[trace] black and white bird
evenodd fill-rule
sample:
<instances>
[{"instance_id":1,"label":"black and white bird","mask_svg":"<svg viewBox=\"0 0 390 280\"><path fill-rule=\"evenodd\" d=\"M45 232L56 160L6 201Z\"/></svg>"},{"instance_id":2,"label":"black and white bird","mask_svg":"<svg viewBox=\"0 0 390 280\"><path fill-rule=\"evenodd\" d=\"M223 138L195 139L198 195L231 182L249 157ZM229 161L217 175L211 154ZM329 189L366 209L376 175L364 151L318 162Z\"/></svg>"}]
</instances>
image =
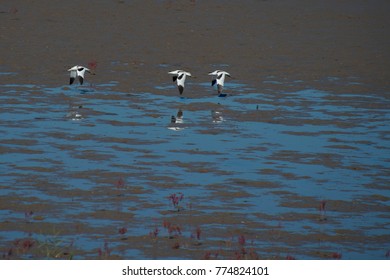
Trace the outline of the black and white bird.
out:
<instances>
[{"instance_id":1,"label":"black and white bird","mask_svg":"<svg viewBox=\"0 0 390 280\"><path fill-rule=\"evenodd\" d=\"M74 82L77 77L81 85L82 85L84 80L84 76L85 72L87 72L94 75L95 74L91 72L91 70L86 67L77 65L67 70L70 72L70 86Z\"/></svg>"},{"instance_id":2,"label":"black and white bird","mask_svg":"<svg viewBox=\"0 0 390 280\"><path fill-rule=\"evenodd\" d=\"M226 76L231 77L229 73L225 71L219 70L215 70L215 71L208 74L209 75L216 76L216 78L212 80L211 86L212 85L213 87L216 83L217 84L218 94L222 94L222 92L224 85L225 78Z\"/></svg>"},{"instance_id":3,"label":"black and white bird","mask_svg":"<svg viewBox=\"0 0 390 280\"><path fill-rule=\"evenodd\" d=\"M191 73L181 70L174 70L167 73L174 75L172 78L174 83L175 82L176 82L179 90L180 94L182 94L184 90L185 81L187 76L191 77L192 76Z\"/></svg>"}]
</instances>

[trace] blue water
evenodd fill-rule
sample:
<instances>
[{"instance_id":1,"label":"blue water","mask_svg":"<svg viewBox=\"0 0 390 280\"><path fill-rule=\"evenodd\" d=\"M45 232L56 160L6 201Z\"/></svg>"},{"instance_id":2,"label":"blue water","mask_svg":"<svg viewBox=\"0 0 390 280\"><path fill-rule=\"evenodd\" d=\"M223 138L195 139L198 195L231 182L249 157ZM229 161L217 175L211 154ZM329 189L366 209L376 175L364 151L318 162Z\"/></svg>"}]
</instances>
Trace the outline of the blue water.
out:
<instances>
[{"instance_id":1,"label":"blue water","mask_svg":"<svg viewBox=\"0 0 390 280\"><path fill-rule=\"evenodd\" d=\"M200 91L196 95L179 97L174 86L167 84L158 85L149 92L116 92L116 81L101 85L50 88L44 85L0 85L0 104L1 160L0 195L18 197L18 203L35 206L32 201L56 206L40 212L46 222L55 224L79 222L96 229L97 236L100 228L117 228L125 224L122 219L92 217L97 210L111 210L134 214L133 221L127 221L128 235L139 236L148 235L153 225L152 219L161 217L172 208L167 198L172 193L184 192L186 201L209 216L218 211L244 215L246 219L236 228L244 228L247 222L262 222L273 226L281 222L284 231L304 235L318 232L320 226L327 234L336 235L343 230L362 232L367 236L367 242L323 241L322 245L311 243L300 245L308 251L319 250L318 246L341 252L346 259L382 259L390 246L389 232L390 228L390 171L390 103L388 98L376 93L356 94L327 92L311 89L294 92L265 93L240 83L231 83L226 86L227 97L218 98L208 84L189 82L188 86L198 87ZM95 249L102 246L92 234L69 237L65 234L63 239L76 240L75 245L89 252L85 257L91 257ZM24 222L24 213L17 213L1 208L0 221ZM320 223L315 217L319 216L318 204L322 199L327 201L327 221ZM140 258L147 257L138 248L120 251L124 258ZM1 231L0 241L3 245L15 238L15 231ZM182 123L172 124L171 119L180 109L183 113ZM283 240L274 242L286 247L286 252L293 252L294 246ZM124 179L126 187L120 191L114 184L120 177ZM282 218L287 215L310 215L288 221ZM222 223L216 226L204 224L204 228L233 228ZM295 254L299 258L316 258L301 251ZM130 199L117 201L118 194ZM219 191L238 195L220 195ZM261 220L262 215L275 218ZM260 251L262 239L257 242Z\"/></svg>"}]
</instances>

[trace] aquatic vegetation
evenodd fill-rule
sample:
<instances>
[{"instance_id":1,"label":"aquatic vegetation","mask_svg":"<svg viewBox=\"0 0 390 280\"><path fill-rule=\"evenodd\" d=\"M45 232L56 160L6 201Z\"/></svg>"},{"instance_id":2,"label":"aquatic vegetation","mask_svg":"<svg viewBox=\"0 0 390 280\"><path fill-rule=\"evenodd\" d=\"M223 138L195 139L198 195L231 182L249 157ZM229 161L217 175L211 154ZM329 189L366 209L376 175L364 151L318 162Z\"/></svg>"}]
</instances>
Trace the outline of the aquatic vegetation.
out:
<instances>
[{"instance_id":1,"label":"aquatic vegetation","mask_svg":"<svg viewBox=\"0 0 390 280\"><path fill-rule=\"evenodd\" d=\"M125 181L121 176L115 183L115 187L118 189L124 189L126 184L125 185Z\"/></svg>"},{"instance_id":2,"label":"aquatic vegetation","mask_svg":"<svg viewBox=\"0 0 390 280\"><path fill-rule=\"evenodd\" d=\"M157 238L160 231L158 227L154 227L156 228L154 230L149 232L149 236L154 240Z\"/></svg>"},{"instance_id":3,"label":"aquatic vegetation","mask_svg":"<svg viewBox=\"0 0 390 280\"><path fill-rule=\"evenodd\" d=\"M180 192L178 194L174 193L169 196L168 198L171 202L173 207L176 211L180 211L184 209L180 204L181 202L184 198L184 194Z\"/></svg>"},{"instance_id":4,"label":"aquatic vegetation","mask_svg":"<svg viewBox=\"0 0 390 280\"><path fill-rule=\"evenodd\" d=\"M20 239L16 239L12 242L12 246L8 249L6 253L3 253L2 258L5 259L73 259L73 252L72 254L73 247L73 242L70 242L69 244L58 235L56 236L46 236L43 238L37 238L29 237Z\"/></svg>"},{"instance_id":5,"label":"aquatic vegetation","mask_svg":"<svg viewBox=\"0 0 390 280\"><path fill-rule=\"evenodd\" d=\"M238 244L241 246L245 246L246 240L244 235L240 235L239 237L238 235Z\"/></svg>"},{"instance_id":6,"label":"aquatic vegetation","mask_svg":"<svg viewBox=\"0 0 390 280\"><path fill-rule=\"evenodd\" d=\"M342 254L338 252L333 252L331 255L332 259L341 259L342 258Z\"/></svg>"},{"instance_id":7,"label":"aquatic vegetation","mask_svg":"<svg viewBox=\"0 0 390 280\"><path fill-rule=\"evenodd\" d=\"M92 70L96 70L97 66L97 64L98 64L96 60L92 60L88 62L88 67Z\"/></svg>"},{"instance_id":8,"label":"aquatic vegetation","mask_svg":"<svg viewBox=\"0 0 390 280\"><path fill-rule=\"evenodd\" d=\"M325 221L327 220L326 213L326 203L328 203L324 200L321 200L319 206L320 216L319 220L321 221Z\"/></svg>"},{"instance_id":9,"label":"aquatic vegetation","mask_svg":"<svg viewBox=\"0 0 390 280\"><path fill-rule=\"evenodd\" d=\"M111 248L110 250L109 245L107 239L105 242L104 240L103 248L99 248L98 251L98 257L102 259L107 259L109 258L111 253Z\"/></svg>"},{"instance_id":10,"label":"aquatic vegetation","mask_svg":"<svg viewBox=\"0 0 390 280\"><path fill-rule=\"evenodd\" d=\"M127 232L127 228L123 227L121 227L118 231L119 234L123 235Z\"/></svg>"},{"instance_id":11,"label":"aquatic vegetation","mask_svg":"<svg viewBox=\"0 0 390 280\"><path fill-rule=\"evenodd\" d=\"M163 227L167 230L169 239L177 238L178 236L182 235L182 231L180 226L175 224L172 224L171 222L164 220L163 223Z\"/></svg>"}]
</instances>

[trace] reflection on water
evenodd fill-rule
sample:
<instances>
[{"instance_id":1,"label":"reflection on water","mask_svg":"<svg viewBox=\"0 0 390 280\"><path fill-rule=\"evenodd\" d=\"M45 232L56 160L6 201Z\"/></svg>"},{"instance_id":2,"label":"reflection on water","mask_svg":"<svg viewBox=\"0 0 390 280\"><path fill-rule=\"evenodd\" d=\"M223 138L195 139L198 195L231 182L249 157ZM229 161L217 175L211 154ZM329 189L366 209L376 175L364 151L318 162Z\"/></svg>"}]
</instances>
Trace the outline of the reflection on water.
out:
<instances>
[{"instance_id":1,"label":"reflection on water","mask_svg":"<svg viewBox=\"0 0 390 280\"><path fill-rule=\"evenodd\" d=\"M82 113L83 107L82 105L69 104L69 111L66 115L66 119L67 118L71 120L77 121L81 120L85 118Z\"/></svg>"},{"instance_id":2,"label":"reflection on water","mask_svg":"<svg viewBox=\"0 0 390 280\"><path fill-rule=\"evenodd\" d=\"M78 258L97 258L97 248L103 250L105 242L109 242L110 251L124 258L150 258L154 256L168 258L202 258L206 252L221 250L226 254L234 249L233 242L235 234L245 235L262 258L283 258L286 253L298 258L327 258L329 252L342 252L343 258L385 258L384 248L390 247L388 239L390 202L389 179L389 101L384 95L369 93L365 95L339 94L312 89L294 92L264 94L241 84L229 83L229 88L235 92L222 99L208 92L183 99L170 95L171 87L160 86L157 93L124 93L115 91L116 82L97 86L82 95L78 89L66 87L50 88L37 85L2 85L0 121L2 170L0 192L2 199L0 244L3 251L18 237L55 235L72 244L80 251ZM181 241L181 249L156 251L154 246L173 240ZM167 222L175 223L175 237L168 237ZM193 239L199 226L205 237L200 242ZM174 193L184 195L183 201L169 201ZM33 213L26 224L25 213Z\"/></svg>"},{"instance_id":3,"label":"reflection on water","mask_svg":"<svg viewBox=\"0 0 390 280\"><path fill-rule=\"evenodd\" d=\"M183 116L183 112L180 108L179 110L176 115L177 116L172 115L171 118L171 122L168 126L168 129L178 131L183 129L186 127L182 124L184 124Z\"/></svg>"},{"instance_id":4,"label":"reflection on water","mask_svg":"<svg viewBox=\"0 0 390 280\"><path fill-rule=\"evenodd\" d=\"M220 123L224 121L223 115L221 111L212 110L211 113L213 123Z\"/></svg>"}]
</instances>

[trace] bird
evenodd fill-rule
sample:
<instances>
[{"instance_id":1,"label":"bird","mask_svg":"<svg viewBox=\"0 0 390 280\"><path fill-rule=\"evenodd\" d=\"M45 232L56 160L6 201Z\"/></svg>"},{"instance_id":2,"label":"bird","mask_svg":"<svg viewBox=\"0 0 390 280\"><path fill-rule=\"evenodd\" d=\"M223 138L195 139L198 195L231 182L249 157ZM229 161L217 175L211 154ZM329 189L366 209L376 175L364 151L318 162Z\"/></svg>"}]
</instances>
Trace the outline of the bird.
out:
<instances>
[{"instance_id":1,"label":"bird","mask_svg":"<svg viewBox=\"0 0 390 280\"><path fill-rule=\"evenodd\" d=\"M185 82L187 76L191 77L192 76L191 73L181 70L174 70L167 73L174 75L172 78L174 83L175 82L176 82L179 90L179 93L182 94L184 90L184 86Z\"/></svg>"},{"instance_id":2,"label":"bird","mask_svg":"<svg viewBox=\"0 0 390 280\"><path fill-rule=\"evenodd\" d=\"M70 72L70 86L74 82L77 77L81 85L82 85L84 80L84 76L85 72L87 72L94 75L95 74L91 72L91 70L84 66L81 66L77 65L67 70Z\"/></svg>"},{"instance_id":3,"label":"bird","mask_svg":"<svg viewBox=\"0 0 390 280\"><path fill-rule=\"evenodd\" d=\"M226 76L231 77L229 73L225 71L219 70L215 70L215 71L208 74L209 75L216 76L216 78L212 80L212 81L211 85L213 86L217 83L218 94L222 94L223 87L224 85L224 81Z\"/></svg>"}]
</instances>

